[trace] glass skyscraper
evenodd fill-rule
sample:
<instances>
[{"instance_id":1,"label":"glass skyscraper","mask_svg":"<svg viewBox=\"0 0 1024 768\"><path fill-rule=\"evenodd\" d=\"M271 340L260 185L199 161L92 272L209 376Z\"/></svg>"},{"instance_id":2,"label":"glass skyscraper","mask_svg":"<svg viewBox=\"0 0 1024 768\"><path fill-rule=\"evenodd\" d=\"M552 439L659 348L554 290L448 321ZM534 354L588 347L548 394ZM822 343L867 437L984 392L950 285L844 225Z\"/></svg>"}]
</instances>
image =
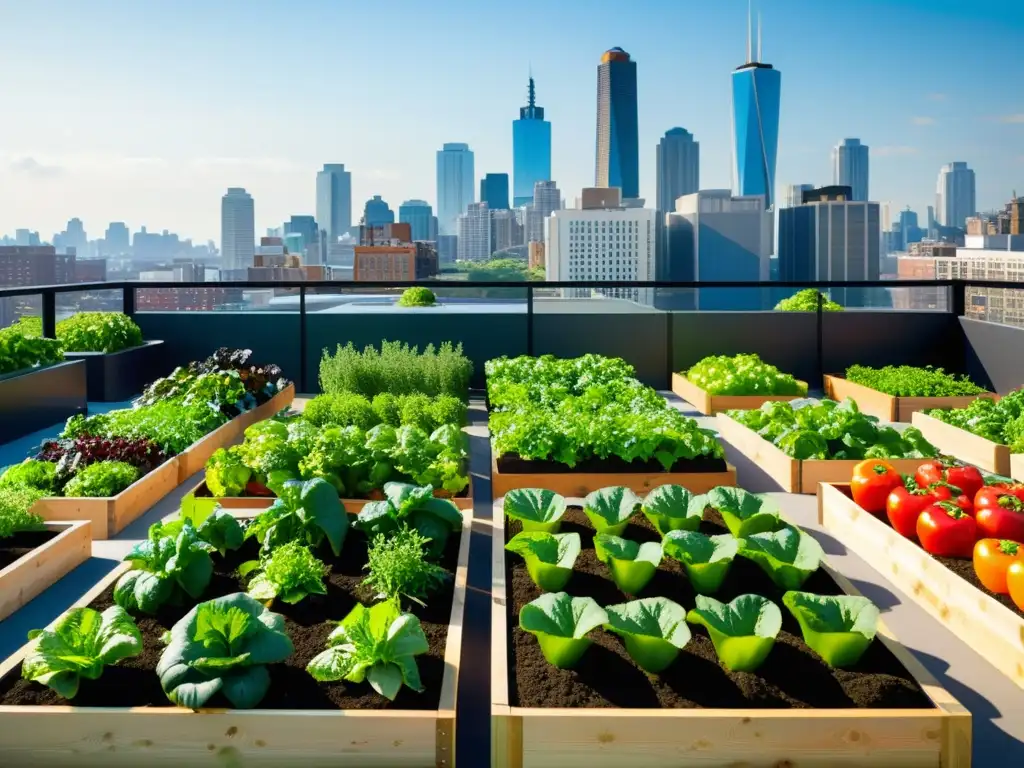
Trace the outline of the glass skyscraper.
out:
<instances>
[{"instance_id":1,"label":"glass skyscraper","mask_svg":"<svg viewBox=\"0 0 1024 768\"><path fill-rule=\"evenodd\" d=\"M414 199L403 202L399 208L399 222L410 224L412 240L417 241L437 241L437 221L433 214L432 208L426 201Z\"/></svg>"},{"instance_id":2,"label":"glass skyscraper","mask_svg":"<svg viewBox=\"0 0 1024 768\"><path fill-rule=\"evenodd\" d=\"M366 204L364 210L363 224L367 227L378 227L395 222L394 213L388 204L378 195L374 195Z\"/></svg>"},{"instance_id":3,"label":"glass skyscraper","mask_svg":"<svg viewBox=\"0 0 1024 768\"><path fill-rule=\"evenodd\" d=\"M605 52L598 68L596 178L596 187L619 187L623 199L634 199L639 197L639 158L638 135L637 82L636 64L625 51L616 47Z\"/></svg>"},{"instance_id":4,"label":"glass skyscraper","mask_svg":"<svg viewBox=\"0 0 1024 768\"><path fill-rule=\"evenodd\" d=\"M316 220L321 230L326 231L328 243L332 243L348 232L351 227L351 173L345 169L344 164L325 164L316 177Z\"/></svg>"},{"instance_id":5,"label":"glass skyscraper","mask_svg":"<svg viewBox=\"0 0 1024 768\"><path fill-rule=\"evenodd\" d=\"M438 229L439 235L458 235L458 218L474 200L474 154L466 143L444 143L442 150L437 152L437 204Z\"/></svg>"},{"instance_id":6,"label":"glass skyscraper","mask_svg":"<svg viewBox=\"0 0 1024 768\"><path fill-rule=\"evenodd\" d=\"M781 73L769 64L762 63L752 58L751 41L748 21L747 62L732 73L734 143L734 178L739 196L762 195L766 197L766 208L775 204L775 179L780 113ZM758 49L756 58L760 60L760 29L758 35Z\"/></svg>"},{"instance_id":7,"label":"glass skyscraper","mask_svg":"<svg viewBox=\"0 0 1024 768\"><path fill-rule=\"evenodd\" d=\"M544 119L544 108L536 106L534 78L530 77L528 105L520 109L520 119L513 121L513 201L515 208L532 202L535 183L539 181L549 181L551 177L551 123Z\"/></svg>"},{"instance_id":8,"label":"glass skyscraper","mask_svg":"<svg viewBox=\"0 0 1024 768\"><path fill-rule=\"evenodd\" d=\"M480 201L488 203L488 207L492 210L503 210L509 208L509 178L507 173L488 173L480 180Z\"/></svg>"}]
</instances>

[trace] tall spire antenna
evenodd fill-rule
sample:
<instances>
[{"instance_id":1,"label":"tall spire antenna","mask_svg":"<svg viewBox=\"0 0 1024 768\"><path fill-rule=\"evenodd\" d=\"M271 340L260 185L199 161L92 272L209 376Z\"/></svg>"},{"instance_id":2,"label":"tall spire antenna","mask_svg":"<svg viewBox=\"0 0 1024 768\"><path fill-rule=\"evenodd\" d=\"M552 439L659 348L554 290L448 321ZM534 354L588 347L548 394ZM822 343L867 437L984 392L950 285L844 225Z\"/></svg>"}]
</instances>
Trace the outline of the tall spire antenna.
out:
<instances>
[{"instance_id":1,"label":"tall spire antenna","mask_svg":"<svg viewBox=\"0 0 1024 768\"><path fill-rule=\"evenodd\" d=\"M534 80L532 76L532 67L531 70L531 74L529 80L529 94L528 105L532 110L535 106L535 89Z\"/></svg>"},{"instance_id":2,"label":"tall spire antenna","mask_svg":"<svg viewBox=\"0 0 1024 768\"><path fill-rule=\"evenodd\" d=\"M762 45L761 22L761 13L759 10L757 18L757 56L756 61L760 62L763 61L762 56Z\"/></svg>"},{"instance_id":3,"label":"tall spire antenna","mask_svg":"<svg viewBox=\"0 0 1024 768\"><path fill-rule=\"evenodd\" d=\"M748 0L748 18L747 41L746 63L751 63L752 51L752 33L751 10L751 0Z\"/></svg>"}]
</instances>

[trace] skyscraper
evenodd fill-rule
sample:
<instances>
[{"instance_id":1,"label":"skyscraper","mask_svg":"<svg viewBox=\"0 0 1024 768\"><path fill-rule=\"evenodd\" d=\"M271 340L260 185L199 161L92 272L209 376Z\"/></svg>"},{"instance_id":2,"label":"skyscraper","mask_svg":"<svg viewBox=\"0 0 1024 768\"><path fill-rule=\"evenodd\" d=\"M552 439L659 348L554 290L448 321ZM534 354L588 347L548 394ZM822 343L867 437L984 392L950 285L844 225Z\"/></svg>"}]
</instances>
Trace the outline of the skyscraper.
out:
<instances>
[{"instance_id":1,"label":"skyscraper","mask_svg":"<svg viewBox=\"0 0 1024 768\"><path fill-rule=\"evenodd\" d=\"M540 181L535 184L532 202L522 207L523 235L524 242L544 242L544 222L555 211L561 209L561 193L554 181Z\"/></svg>"},{"instance_id":2,"label":"skyscraper","mask_svg":"<svg viewBox=\"0 0 1024 768\"><path fill-rule=\"evenodd\" d=\"M254 200L243 188L229 188L222 198L221 223L222 234L221 241L221 268L227 270L244 270L254 265L255 243Z\"/></svg>"},{"instance_id":3,"label":"skyscraper","mask_svg":"<svg viewBox=\"0 0 1024 768\"><path fill-rule=\"evenodd\" d=\"M104 236L104 255L109 256L118 256L130 254L130 235L129 230L123 222L110 222Z\"/></svg>"},{"instance_id":4,"label":"skyscraper","mask_svg":"<svg viewBox=\"0 0 1024 768\"><path fill-rule=\"evenodd\" d=\"M468 145L464 143L444 143L442 150L437 152L437 197L439 234L450 235L458 235L458 218L474 200L474 181L475 177L474 156Z\"/></svg>"},{"instance_id":5,"label":"skyscraper","mask_svg":"<svg viewBox=\"0 0 1024 768\"><path fill-rule=\"evenodd\" d=\"M316 220L321 230L326 232L328 243L332 243L350 230L352 226L351 173L345 170L344 164L325 164L322 170L317 174L316 185Z\"/></svg>"},{"instance_id":6,"label":"skyscraper","mask_svg":"<svg viewBox=\"0 0 1024 768\"><path fill-rule=\"evenodd\" d=\"M765 195L767 208L774 206L776 164L780 113L781 73L769 64L761 63L761 45L760 18L758 23L757 58L753 58L750 20L748 15L747 62L732 72L734 147L734 182L739 196Z\"/></svg>"},{"instance_id":7,"label":"skyscraper","mask_svg":"<svg viewBox=\"0 0 1024 768\"><path fill-rule=\"evenodd\" d=\"M966 219L976 214L975 172L967 166L967 162L953 162L942 167L939 174L937 188L936 219L938 224L947 227L965 228Z\"/></svg>"},{"instance_id":8,"label":"skyscraper","mask_svg":"<svg viewBox=\"0 0 1024 768\"><path fill-rule=\"evenodd\" d=\"M492 253L491 248L492 239L491 224L491 212L485 202L469 204L465 213L457 217L458 251L458 261L483 261L488 259Z\"/></svg>"},{"instance_id":9,"label":"skyscraper","mask_svg":"<svg viewBox=\"0 0 1024 768\"><path fill-rule=\"evenodd\" d=\"M656 156L657 176L657 209L664 213L675 209L675 200L682 196L692 194L699 190L699 142L694 141L693 135L684 129L678 127L668 130L657 146Z\"/></svg>"},{"instance_id":10,"label":"skyscraper","mask_svg":"<svg viewBox=\"0 0 1024 768\"><path fill-rule=\"evenodd\" d=\"M490 210L501 210L509 208L509 178L507 173L488 173L480 182L480 202L487 202Z\"/></svg>"},{"instance_id":11,"label":"skyscraper","mask_svg":"<svg viewBox=\"0 0 1024 768\"><path fill-rule=\"evenodd\" d=\"M437 241L437 219L433 215L432 207L424 200L407 200L399 206L399 222L410 224L412 241Z\"/></svg>"},{"instance_id":12,"label":"skyscraper","mask_svg":"<svg viewBox=\"0 0 1024 768\"><path fill-rule=\"evenodd\" d=\"M807 183L801 184L790 184L785 186L780 207L785 208L801 205L803 202L803 193L814 189L816 185Z\"/></svg>"},{"instance_id":13,"label":"skyscraper","mask_svg":"<svg viewBox=\"0 0 1024 768\"><path fill-rule=\"evenodd\" d=\"M544 119L544 108L536 106L534 80L531 75L529 80L528 105L520 109L520 119L513 121L513 190L514 204L517 208L530 202L533 198L533 191L535 182L551 180L551 123Z\"/></svg>"},{"instance_id":14,"label":"skyscraper","mask_svg":"<svg viewBox=\"0 0 1024 768\"><path fill-rule=\"evenodd\" d=\"M367 227L378 227L388 224L394 223L395 219L394 213L387 203L382 199L380 195L375 195L365 204L363 220L363 224Z\"/></svg>"},{"instance_id":15,"label":"skyscraper","mask_svg":"<svg viewBox=\"0 0 1024 768\"><path fill-rule=\"evenodd\" d=\"M849 186L852 191L852 201L866 202L869 198L869 148L856 138L847 138L835 147L832 154L833 172L833 185Z\"/></svg>"},{"instance_id":16,"label":"skyscraper","mask_svg":"<svg viewBox=\"0 0 1024 768\"><path fill-rule=\"evenodd\" d=\"M617 47L604 52L598 70L596 161L596 187L617 187L621 189L623 200L639 198L639 165L636 64L625 51Z\"/></svg>"}]
</instances>

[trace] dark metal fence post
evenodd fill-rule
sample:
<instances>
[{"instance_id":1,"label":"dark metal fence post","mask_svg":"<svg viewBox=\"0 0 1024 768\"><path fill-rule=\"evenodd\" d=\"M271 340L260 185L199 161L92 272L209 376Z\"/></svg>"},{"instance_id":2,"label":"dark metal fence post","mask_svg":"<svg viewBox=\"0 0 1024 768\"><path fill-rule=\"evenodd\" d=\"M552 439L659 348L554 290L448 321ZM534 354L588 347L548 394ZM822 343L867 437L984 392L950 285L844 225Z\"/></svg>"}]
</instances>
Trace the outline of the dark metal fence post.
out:
<instances>
[{"instance_id":1,"label":"dark metal fence post","mask_svg":"<svg viewBox=\"0 0 1024 768\"><path fill-rule=\"evenodd\" d=\"M42 301L41 313L42 329L42 336L49 338L56 338L56 294L52 289L43 292L41 295Z\"/></svg>"},{"instance_id":2,"label":"dark metal fence post","mask_svg":"<svg viewBox=\"0 0 1024 768\"><path fill-rule=\"evenodd\" d=\"M526 288L527 310L526 345L526 353L529 357L534 355L534 328L533 324L534 318L534 293L532 285L527 284Z\"/></svg>"},{"instance_id":3,"label":"dark metal fence post","mask_svg":"<svg viewBox=\"0 0 1024 768\"><path fill-rule=\"evenodd\" d=\"M823 307L824 297L820 289L817 293L817 299L816 318L817 322L816 335L816 344L817 386L823 385L824 375L825 376L823 354Z\"/></svg>"},{"instance_id":4,"label":"dark metal fence post","mask_svg":"<svg viewBox=\"0 0 1024 768\"><path fill-rule=\"evenodd\" d=\"M134 286L125 283L122 287L122 293L123 313L130 318L133 318L136 312L136 298Z\"/></svg>"},{"instance_id":5,"label":"dark metal fence post","mask_svg":"<svg viewBox=\"0 0 1024 768\"><path fill-rule=\"evenodd\" d=\"M305 394L309 392L307 385L307 327L306 304L306 290L305 286L299 286L299 335L300 339L299 356L300 365L299 378L299 387L301 393Z\"/></svg>"},{"instance_id":6,"label":"dark metal fence post","mask_svg":"<svg viewBox=\"0 0 1024 768\"><path fill-rule=\"evenodd\" d=\"M955 318L963 317L966 312L966 283L962 280L953 280L950 286L951 293L950 308Z\"/></svg>"}]
</instances>

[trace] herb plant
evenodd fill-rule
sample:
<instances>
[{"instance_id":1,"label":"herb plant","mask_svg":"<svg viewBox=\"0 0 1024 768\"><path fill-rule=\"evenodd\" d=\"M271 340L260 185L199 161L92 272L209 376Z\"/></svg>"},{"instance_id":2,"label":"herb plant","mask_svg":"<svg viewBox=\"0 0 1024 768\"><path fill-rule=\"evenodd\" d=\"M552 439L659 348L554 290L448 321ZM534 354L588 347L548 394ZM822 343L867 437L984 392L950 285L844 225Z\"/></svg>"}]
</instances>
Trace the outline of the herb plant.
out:
<instances>
[{"instance_id":1,"label":"herb plant","mask_svg":"<svg viewBox=\"0 0 1024 768\"><path fill-rule=\"evenodd\" d=\"M405 598L424 606L428 596L442 587L449 577L448 572L425 557L430 541L414 529L402 528L393 536L387 537L380 533L374 537L368 551L368 561L365 567L368 573L363 583L376 591L376 599L382 599L398 601Z\"/></svg>"},{"instance_id":2,"label":"herb plant","mask_svg":"<svg viewBox=\"0 0 1024 768\"><path fill-rule=\"evenodd\" d=\"M314 679L321 682L344 680L354 683L367 682L377 692L393 702L403 685L416 692L424 691L415 657L429 651L429 645L418 618L410 613L403 613L395 601L387 601L368 607L357 604L328 637L328 648L310 661L306 669Z\"/></svg>"},{"instance_id":3,"label":"herb plant","mask_svg":"<svg viewBox=\"0 0 1024 768\"><path fill-rule=\"evenodd\" d=\"M213 564L209 554L214 548L199 538L195 528L186 524L174 535L165 535L160 523L151 526L148 538L135 546L124 559L131 564L131 568L120 577L115 586L114 601L127 611L154 614L166 603L181 604L185 598L199 599L208 586L213 574Z\"/></svg>"},{"instance_id":4,"label":"herb plant","mask_svg":"<svg viewBox=\"0 0 1024 768\"><path fill-rule=\"evenodd\" d=\"M413 286L405 290L397 302L398 306L407 307L431 307L436 305L436 297L433 291L428 288L420 286Z\"/></svg>"},{"instance_id":5,"label":"herb plant","mask_svg":"<svg viewBox=\"0 0 1024 768\"><path fill-rule=\"evenodd\" d=\"M1010 446L1011 453L1024 453L1024 389L1018 389L997 400L989 398L979 398L971 402L966 408L954 409L935 409L926 411L927 414L944 422L973 433L997 443Z\"/></svg>"},{"instance_id":6,"label":"herb plant","mask_svg":"<svg viewBox=\"0 0 1024 768\"><path fill-rule=\"evenodd\" d=\"M783 595L783 602L799 623L806 643L832 667L847 667L856 665L876 635L880 611L870 600L861 596L822 596L796 591L789 591Z\"/></svg>"},{"instance_id":7,"label":"herb plant","mask_svg":"<svg viewBox=\"0 0 1024 768\"><path fill-rule=\"evenodd\" d=\"M799 291L792 296L782 300L775 306L775 311L806 312L817 312L819 299L821 299L821 310L826 311L842 311L843 307L815 289L810 288Z\"/></svg>"},{"instance_id":8,"label":"herb plant","mask_svg":"<svg viewBox=\"0 0 1024 768\"><path fill-rule=\"evenodd\" d=\"M196 605L168 631L169 641L156 666L162 687L172 704L191 709L198 709L206 705L214 695L221 693L234 708L243 709L256 707L269 689L271 680L266 665L282 662L293 653L293 645L285 630L283 617L266 609L261 603L243 593L234 593Z\"/></svg>"},{"instance_id":9,"label":"herb plant","mask_svg":"<svg viewBox=\"0 0 1024 768\"><path fill-rule=\"evenodd\" d=\"M819 568L823 555L820 544L805 532L790 526L777 531L753 534L739 540L739 555L755 562L767 573L779 588L792 590L799 589L811 574Z\"/></svg>"},{"instance_id":10,"label":"herb plant","mask_svg":"<svg viewBox=\"0 0 1024 768\"><path fill-rule=\"evenodd\" d=\"M966 375L960 376L945 373L942 368L903 366L889 366L878 368L856 365L847 369L845 377L850 381L893 396L908 397L943 397L975 395L985 393L984 389L974 384Z\"/></svg>"},{"instance_id":11,"label":"herb plant","mask_svg":"<svg viewBox=\"0 0 1024 768\"><path fill-rule=\"evenodd\" d=\"M641 511L663 537L673 530L697 530L702 520L707 505L705 496L695 496L687 489L677 485L666 484L656 487L645 496L641 505Z\"/></svg>"},{"instance_id":12,"label":"herb plant","mask_svg":"<svg viewBox=\"0 0 1024 768\"><path fill-rule=\"evenodd\" d=\"M143 343L142 332L138 325L126 315L116 312L80 312L56 324L56 335L65 352L97 352L112 353L139 346Z\"/></svg>"},{"instance_id":13,"label":"herb plant","mask_svg":"<svg viewBox=\"0 0 1024 768\"><path fill-rule=\"evenodd\" d=\"M503 501L503 510L506 518L521 521L523 532L538 531L557 534L561 524L561 519L566 510L565 500L561 495L549 490L520 488L511 490L505 494Z\"/></svg>"},{"instance_id":14,"label":"herb plant","mask_svg":"<svg viewBox=\"0 0 1024 768\"><path fill-rule=\"evenodd\" d=\"M100 678L105 667L121 660L141 654L143 649L142 636L133 619L119 606L111 606L101 613L89 607L72 608L59 618L52 629L32 630L28 636L33 643L22 663L22 678L44 684L66 699L72 699L77 695L81 679L95 680Z\"/></svg>"},{"instance_id":15,"label":"herb plant","mask_svg":"<svg viewBox=\"0 0 1024 768\"><path fill-rule=\"evenodd\" d=\"M103 461L86 466L65 484L62 495L69 497L112 497L122 492L139 479L140 473L137 468L127 463L115 461Z\"/></svg>"},{"instance_id":16,"label":"herb plant","mask_svg":"<svg viewBox=\"0 0 1024 768\"><path fill-rule=\"evenodd\" d=\"M420 353L418 349L402 343L384 341L379 350L369 345L361 352L351 343L344 347L339 345L334 355L325 353L320 364L320 385L324 393L353 392L370 398L385 391L395 395L420 393L432 396L447 394L464 400L468 398L469 382L472 372L472 362L463 354L461 344L456 345L446 342L436 348L430 344Z\"/></svg>"},{"instance_id":17,"label":"herb plant","mask_svg":"<svg viewBox=\"0 0 1024 768\"><path fill-rule=\"evenodd\" d=\"M662 544L655 542L639 543L613 535L601 533L594 537L595 552L598 560L607 565L617 586L626 594L637 595L653 577L663 555Z\"/></svg>"},{"instance_id":18,"label":"herb plant","mask_svg":"<svg viewBox=\"0 0 1024 768\"><path fill-rule=\"evenodd\" d=\"M754 671L764 662L771 650L782 624L781 612L777 605L759 595L747 594L738 597L728 603L723 603L713 598L701 595L696 596L696 607L687 614L687 622L706 627L721 663L731 671Z\"/></svg>"},{"instance_id":19,"label":"herb plant","mask_svg":"<svg viewBox=\"0 0 1024 768\"><path fill-rule=\"evenodd\" d=\"M539 588L547 592L558 592L564 588L572 574L572 568L581 550L581 541L578 533L553 534L541 531L524 531L516 535L506 544L505 549L520 555L524 559L530 577Z\"/></svg>"},{"instance_id":20,"label":"herb plant","mask_svg":"<svg viewBox=\"0 0 1024 768\"><path fill-rule=\"evenodd\" d=\"M776 367L763 362L756 354L740 354L733 356L712 356L704 358L686 371L685 375L688 380L712 395L782 395L807 396L807 385L797 381L792 375L783 373Z\"/></svg>"},{"instance_id":21,"label":"herb plant","mask_svg":"<svg viewBox=\"0 0 1024 768\"><path fill-rule=\"evenodd\" d=\"M253 598L265 602L275 599L291 604L297 603L312 594L323 595L327 593L323 579L326 571L324 563L312 555L307 547L292 540L276 548L259 561L251 561L242 565L238 571L242 575L257 571L248 585L247 593Z\"/></svg>"},{"instance_id":22,"label":"herb plant","mask_svg":"<svg viewBox=\"0 0 1024 768\"><path fill-rule=\"evenodd\" d=\"M42 516L31 511L36 501L45 495L42 491L23 485L0 485L0 540L10 537L18 533L40 530L44 528Z\"/></svg>"},{"instance_id":23,"label":"herb plant","mask_svg":"<svg viewBox=\"0 0 1024 768\"><path fill-rule=\"evenodd\" d=\"M545 659L556 668L570 668L576 664L593 641L586 636L593 630L609 622L608 614L590 597L572 597L564 592L546 593L521 608L519 619L520 629L536 636Z\"/></svg>"},{"instance_id":24,"label":"herb plant","mask_svg":"<svg viewBox=\"0 0 1024 768\"><path fill-rule=\"evenodd\" d=\"M730 534L708 536L697 531L675 530L668 533L662 542L665 554L681 562L695 591L701 594L710 594L718 591L721 586L738 551L738 540Z\"/></svg>"},{"instance_id":25,"label":"herb plant","mask_svg":"<svg viewBox=\"0 0 1024 768\"><path fill-rule=\"evenodd\" d=\"M388 392L377 394L371 401L362 395L350 392L322 394L309 401L303 409L303 419L317 426L355 426L367 431L380 424L386 424L395 428L405 425L415 426L429 433L446 424L453 424L461 427L466 423L468 410L465 401L450 395L429 396L421 394L394 395Z\"/></svg>"},{"instance_id":26,"label":"herb plant","mask_svg":"<svg viewBox=\"0 0 1024 768\"><path fill-rule=\"evenodd\" d=\"M605 607L608 619L603 628L622 637L627 651L632 659L649 674L658 674L669 666L691 639L691 633L686 621L686 610L678 604L663 597L653 597Z\"/></svg>"}]
</instances>

